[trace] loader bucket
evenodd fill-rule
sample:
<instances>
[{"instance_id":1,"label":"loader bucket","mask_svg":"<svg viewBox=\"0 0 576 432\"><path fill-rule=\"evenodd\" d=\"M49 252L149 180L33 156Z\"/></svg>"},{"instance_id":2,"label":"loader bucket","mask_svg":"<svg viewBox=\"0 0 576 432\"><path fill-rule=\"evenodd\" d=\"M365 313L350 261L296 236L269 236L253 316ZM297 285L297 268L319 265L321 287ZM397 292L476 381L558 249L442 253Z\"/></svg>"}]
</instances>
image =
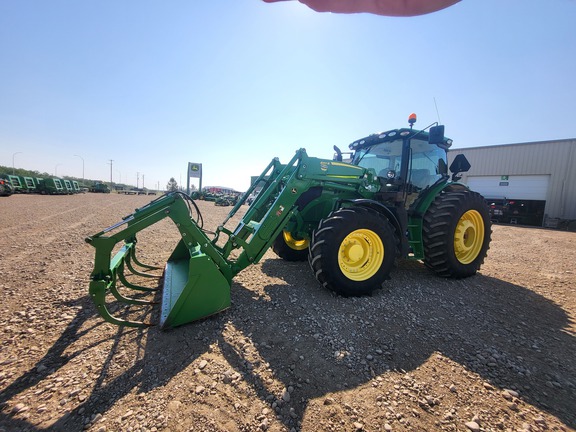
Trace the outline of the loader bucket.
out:
<instances>
[{"instance_id":1,"label":"loader bucket","mask_svg":"<svg viewBox=\"0 0 576 432\"><path fill-rule=\"evenodd\" d=\"M127 320L113 315L107 301L109 293L117 302L131 305L154 305L155 301L142 299L142 292L149 295L158 289L159 280L163 278L161 299L160 320L159 324L163 328L174 327L206 317L222 311L230 306L230 290L232 275L229 265L191 216L186 196L178 193L162 196L128 216L124 217L122 221L86 239L87 242L96 248L96 253L89 291L99 313L106 321L114 324L135 327L144 327L153 324L135 320ZM178 228L182 237L167 261L162 275L157 274L158 267L142 264L136 257L137 240L135 234L166 217L171 218ZM155 278L156 286L142 286L129 281L130 274L142 278ZM112 257L112 252L116 245L123 242L123 247ZM138 294L134 297L126 295L126 291ZM118 284L123 286L121 293Z\"/></svg>"},{"instance_id":2,"label":"loader bucket","mask_svg":"<svg viewBox=\"0 0 576 432\"><path fill-rule=\"evenodd\" d=\"M210 258L201 252L198 245L191 254L184 242L180 241L168 261L164 271L164 278L160 324L162 328L174 327L209 316L230 307L230 283L218 269Z\"/></svg>"}]
</instances>

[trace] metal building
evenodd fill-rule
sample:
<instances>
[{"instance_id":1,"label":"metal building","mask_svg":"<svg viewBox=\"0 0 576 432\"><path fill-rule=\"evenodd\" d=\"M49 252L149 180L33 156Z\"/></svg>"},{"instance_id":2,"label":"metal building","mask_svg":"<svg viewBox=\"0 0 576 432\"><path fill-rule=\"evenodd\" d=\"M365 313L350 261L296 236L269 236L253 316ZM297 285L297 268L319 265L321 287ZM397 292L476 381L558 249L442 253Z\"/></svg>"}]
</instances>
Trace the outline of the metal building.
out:
<instances>
[{"instance_id":1,"label":"metal building","mask_svg":"<svg viewBox=\"0 0 576 432\"><path fill-rule=\"evenodd\" d=\"M450 164L457 154L464 154L472 166L468 173L463 173L461 181L467 184L470 188L479 192L489 200L502 200L517 206L516 214L524 213L532 219L521 216L517 218L511 217L507 222L555 227L560 223L576 219L576 138L560 140L457 149L451 149L448 155Z\"/></svg>"}]
</instances>

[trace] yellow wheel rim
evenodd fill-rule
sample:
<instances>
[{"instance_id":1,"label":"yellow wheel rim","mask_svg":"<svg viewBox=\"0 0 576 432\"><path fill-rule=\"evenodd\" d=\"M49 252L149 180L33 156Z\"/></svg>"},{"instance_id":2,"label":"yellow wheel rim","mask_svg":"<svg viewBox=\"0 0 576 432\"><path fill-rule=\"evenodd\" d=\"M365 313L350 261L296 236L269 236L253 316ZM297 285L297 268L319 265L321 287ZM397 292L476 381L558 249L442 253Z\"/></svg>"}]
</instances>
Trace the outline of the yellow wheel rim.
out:
<instances>
[{"instance_id":1,"label":"yellow wheel rim","mask_svg":"<svg viewBox=\"0 0 576 432\"><path fill-rule=\"evenodd\" d=\"M363 281L368 279L377 273L381 266L384 258L384 246L380 237L373 231L366 229L360 229L352 232L343 239L338 252L338 265L343 274L349 279L355 281Z\"/></svg>"},{"instance_id":2,"label":"yellow wheel rim","mask_svg":"<svg viewBox=\"0 0 576 432\"><path fill-rule=\"evenodd\" d=\"M285 242L291 249L296 250L302 250L307 249L309 245L309 241L306 239L296 239L292 236L290 232L284 231L283 232L283 237Z\"/></svg>"},{"instance_id":3,"label":"yellow wheel rim","mask_svg":"<svg viewBox=\"0 0 576 432\"><path fill-rule=\"evenodd\" d=\"M479 212L475 210L468 210L460 219L456 227L454 238L454 249L456 257L461 264L469 264L477 258L482 248L485 232L483 219Z\"/></svg>"}]
</instances>

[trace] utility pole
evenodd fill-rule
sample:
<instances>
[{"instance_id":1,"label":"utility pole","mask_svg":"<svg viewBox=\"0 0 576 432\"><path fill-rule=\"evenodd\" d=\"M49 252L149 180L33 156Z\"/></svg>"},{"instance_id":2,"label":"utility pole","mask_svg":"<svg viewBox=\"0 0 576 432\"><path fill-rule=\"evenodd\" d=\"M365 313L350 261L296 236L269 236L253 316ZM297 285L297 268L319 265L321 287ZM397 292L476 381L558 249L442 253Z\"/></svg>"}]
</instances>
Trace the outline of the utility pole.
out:
<instances>
[{"instance_id":1,"label":"utility pole","mask_svg":"<svg viewBox=\"0 0 576 432\"><path fill-rule=\"evenodd\" d=\"M140 174L141 173L137 172L137 188L139 188L139 178Z\"/></svg>"},{"instance_id":2,"label":"utility pole","mask_svg":"<svg viewBox=\"0 0 576 432\"><path fill-rule=\"evenodd\" d=\"M113 179L112 175L113 171L113 160L109 160L110 168L110 187L112 190Z\"/></svg>"},{"instance_id":3,"label":"utility pole","mask_svg":"<svg viewBox=\"0 0 576 432\"><path fill-rule=\"evenodd\" d=\"M145 180L145 174L142 174L142 188L145 188L144 182Z\"/></svg>"},{"instance_id":4,"label":"utility pole","mask_svg":"<svg viewBox=\"0 0 576 432\"><path fill-rule=\"evenodd\" d=\"M24 152L17 152L12 155L13 169L13 175L15 175L15 166L14 159L17 154L21 154Z\"/></svg>"},{"instance_id":5,"label":"utility pole","mask_svg":"<svg viewBox=\"0 0 576 432\"><path fill-rule=\"evenodd\" d=\"M83 157L78 155L74 155L75 157L79 157L82 161L82 184L84 184L84 179L85 175L84 170L84 166L85 164L84 159Z\"/></svg>"}]
</instances>

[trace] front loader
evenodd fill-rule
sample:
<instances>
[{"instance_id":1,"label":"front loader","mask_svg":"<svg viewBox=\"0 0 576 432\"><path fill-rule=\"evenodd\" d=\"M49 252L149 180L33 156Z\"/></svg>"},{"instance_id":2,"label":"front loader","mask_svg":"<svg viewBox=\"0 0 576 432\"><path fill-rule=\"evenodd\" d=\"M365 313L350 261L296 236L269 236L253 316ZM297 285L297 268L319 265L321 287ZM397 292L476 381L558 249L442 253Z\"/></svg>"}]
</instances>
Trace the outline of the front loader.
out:
<instances>
[{"instance_id":1,"label":"front loader","mask_svg":"<svg viewBox=\"0 0 576 432\"><path fill-rule=\"evenodd\" d=\"M181 238L164 267L159 321L162 328L175 327L219 312L229 307L231 300L230 289L233 277L248 266L258 262L270 247L281 258L292 261L308 260L317 280L325 287L344 296L366 295L379 288L388 279L395 260L399 258L423 260L424 264L442 277L462 278L475 274L485 258L490 242L490 224L487 207L482 197L458 182L458 174L471 168L464 157L457 157L451 166L452 176L448 174L447 151L452 141L444 137L444 126L432 126L429 131L412 129L415 116L410 119L410 128L396 129L357 140L349 146L353 158L345 163L338 147L333 161L311 157L301 148L286 165L274 158L251 187L235 205L214 234L203 229L199 210L190 196L177 192L168 193L136 211L118 223L86 239L97 250L89 290L101 317L114 324L138 327L150 325L144 322L124 320L112 315L107 300L109 292L119 302L129 304L151 304L139 297L127 297L117 289L119 283L134 291L149 292L158 288L135 285L126 278L127 270L146 279L155 268L140 263L136 257L137 233L165 218L170 218L178 228ZM225 226L249 197L255 197L236 227L230 229ZM117 244L123 245L112 257Z\"/></svg>"}]
</instances>

